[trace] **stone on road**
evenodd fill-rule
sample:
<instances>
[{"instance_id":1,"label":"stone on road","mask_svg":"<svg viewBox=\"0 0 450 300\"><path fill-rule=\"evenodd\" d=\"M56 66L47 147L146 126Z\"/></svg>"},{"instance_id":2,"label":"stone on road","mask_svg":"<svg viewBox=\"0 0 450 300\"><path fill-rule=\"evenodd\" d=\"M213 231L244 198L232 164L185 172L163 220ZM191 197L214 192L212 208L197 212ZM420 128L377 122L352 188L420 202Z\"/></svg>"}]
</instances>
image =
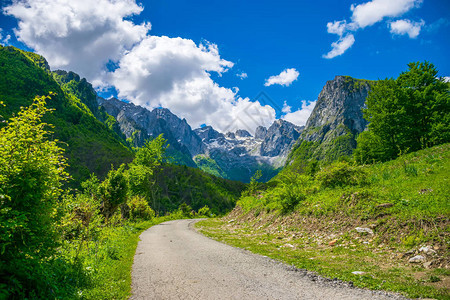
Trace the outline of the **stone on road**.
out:
<instances>
[{"instance_id":1,"label":"stone on road","mask_svg":"<svg viewBox=\"0 0 450 300\"><path fill-rule=\"evenodd\" d=\"M351 287L345 284L322 280L318 277L268 258L212 240L196 232L191 226L197 220L175 220L156 225L141 234L134 261L132 273L132 299L285 299L390 299L398 297L382 292L375 292Z\"/></svg>"}]
</instances>

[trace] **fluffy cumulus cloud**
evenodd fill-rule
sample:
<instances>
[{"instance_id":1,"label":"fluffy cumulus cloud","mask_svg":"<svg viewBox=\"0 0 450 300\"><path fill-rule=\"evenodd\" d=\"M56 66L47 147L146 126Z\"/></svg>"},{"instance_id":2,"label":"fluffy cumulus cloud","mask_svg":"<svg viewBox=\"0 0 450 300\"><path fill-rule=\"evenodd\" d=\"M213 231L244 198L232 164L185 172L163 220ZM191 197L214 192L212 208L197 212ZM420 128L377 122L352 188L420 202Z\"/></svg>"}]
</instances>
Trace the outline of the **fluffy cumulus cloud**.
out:
<instances>
[{"instance_id":1,"label":"fluffy cumulus cloud","mask_svg":"<svg viewBox=\"0 0 450 300\"><path fill-rule=\"evenodd\" d=\"M11 5L4 8L4 13L18 19L18 27L15 31L16 38L40 54L46 57L52 68L62 68L77 72L93 81L99 80L102 73L106 71L105 65L110 61L117 62L125 52L141 41L147 34L150 28L150 23L135 24L125 18L127 18L140 13L144 9L133 0L79 0L75 1L67 0L26 0L22 1L14 1Z\"/></svg>"},{"instance_id":2,"label":"fluffy cumulus cloud","mask_svg":"<svg viewBox=\"0 0 450 300\"><path fill-rule=\"evenodd\" d=\"M248 98L244 99L237 96L238 91L221 87L210 78L210 72L215 72L220 75L232 67L232 63L221 58L217 46L211 43L197 45L190 39L149 36L125 55L120 61L118 69L111 73L109 81L115 86L121 98L126 98L134 103L148 108L167 107L178 116L186 118L192 127L197 127L204 123L211 124L220 131L235 130L239 128L244 128L253 131L259 125L266 126L275 120L275 111L269 106L264 106L257 102L251 102Z\"/></svg>"},{"instance_id":3,"label":"fluffy cumulus cloud","mask_svg":"<svg viewBox=\"0 0 450 300\"><path fill-rule=\"evenodd\" d=\"M275 119L275 112L273 108L237 95L239 89L231 89L219 86L210 76L212 72L220 75L233 67L233 63L220 58L218 47L213 43L197 44L190 39L150 36L150 23L135 24L132 20L133 16L141 13L145 9L134 0L23 0L14 2L3 9L3 13L15 17L18 21L18 26L15 30L16 38L47 58L51 67L75 71L93 83L96 88L103 89L113 87L118 91L119 97L151 109L160 106L168 108L180 117L185 118L194 128L204 123L213 126L221 131L233 130L241 128L253 131L258 125L269 126ZM241 79L246 76L242 72ZM114 66L113 70L107 66Z\"/></svg>"},{"instance_id":4,"label":"fluffy cumulus cloud","mask_svg":"<svg viewBox=\"0 0 450 300\"><path fill-rule=\"evenodd\" d=\"M316 102L317 101L309 102L309 103L306 101L302 101L302 106L298 110L294 111L291 110L291 106L288 106L286 102L284 104L282 111L284 114L281 118L294 124L299 126L303 126L305 125L315 106Z\"/></svg>"},{"instance_id":5,"label":"fluffy cumulus cloud","mask_svg":"<svg viewBox=\"0 0 450 300\"><path fill-rule=\"evenodd\" d=\"M421 5L422 0L373 0L357 5L351 5L350 10L352 11L351 22L344 20L331 22L327 23L327 32L331 34L335 34L339 36L339 41L332 43L332 50L322 57L330 59L343 54L347 50L354 44L355 40L353 32L375 24L387 18L394 18L402 15L412 9ZM421 27L424 25L424 21L418 22L414 22L407 20L389 21L391 33L398 34L408 34L410 38L416 38L420 32Z\"/></svg>"},{"instance_id":6,"label":"fluffy cumulus cloud","mask_svg":"<svg viewBox=\"0 0 450 300\"><path fill-rule=\"evenodd\" d=\"M278 75L276 75L269 77L266 81L264 85L267 86L275 85L276 84L284 86L288 86L294 81L298 79L299 73L295 68L291 68L283 71Z\"/></svg>"},{"instance_id":7,"label":"fluffy cumulus cloud","mask_svg":"<svg viewBox=\"0 0 450 300\"><path fill-rule=\"evenodd\" d=\"M395 35L407 35L411 38L416 38L419 34L421 30L424 25L425 24L423 20L419 22L413 22L409 20L405 19L401 20L399 20L392 22L389 23L390 28L390 32Z\"/></svg>"},{"instance_id":8,"label":"fluffy cumulus cloud","mask_svg":"<svg viewBox=\"0 0 450 300\"><path fill-rule=\"evenodd\" d=\"M401 15L405 13L411 9L419 6L422 2L422 0L374 0L358 5L357 6L353 5L351 6L352 14L352 21L360 28L364 28L373 25L387 17L396 17Z\"/></svg>"},{"instance_id":9,"label":"fluffy cumulus cloud","mask_svg":"<svg viewBox=\"0 0 450 300\"><path fill-rule=\"evenodd\" d=\"M450 82L450 76L444 76L443 78L444 82Z\"/></svg>"}]
</instances>

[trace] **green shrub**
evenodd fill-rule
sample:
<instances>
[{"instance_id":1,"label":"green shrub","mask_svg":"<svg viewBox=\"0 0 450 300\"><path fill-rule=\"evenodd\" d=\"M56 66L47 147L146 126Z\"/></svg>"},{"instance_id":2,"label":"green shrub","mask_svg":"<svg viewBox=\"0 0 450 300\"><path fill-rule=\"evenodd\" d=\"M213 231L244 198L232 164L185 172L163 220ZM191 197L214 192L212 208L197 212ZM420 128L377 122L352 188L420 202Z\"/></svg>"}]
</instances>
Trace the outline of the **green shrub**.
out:
<instances>
[{"instance_id":1,"label":"green shrub","mask_svg":"<svg viewBox=\"0 0 450 300\"><path fill-rule=\"evenodd\" d=\"M139 196L134 196L129 199L128 204L128 205L130 209L130 216L131 220L135 220L139 219L144 220L150 220L155 217L155 213L153 209L149 206L147 201L143 197Z\"/></svg>"},{"instance_id":2,"label":"green shrub","mask_svg":"<svg viewBox=\"0 0 450 300\"><path fill-rule=\"evenodd\" d=\"M121 165L119 169L115 170L113 168L109 171L105 180L100 184L99 189L100 198L102 202L101 211L107 221L112 217L117 209L122 203L126 202L128 189L128 183L124 174L125 165Z\"/></svg>"},{"instance_id":3,"label":"green shrub","mask_svg":"<svg viewBox=\"0 0 450 300\"><path fill-rule=\"evenodd\" d=\"M288 212L294 209L297 204L306 199L307 190L311 187L312 183L311 177L303 174L299 174L295 172L287 172L280 175L279 184L274 188L270 194L278 205L281 207L281 211L284 213Z\"/></svg>"},{"instance_id":4,"label":"green shrub","mask_svg":"<svg viewBox=\"0 0 450 300\"><path fill-rule=\"evenodd\" d=\"M193 213L192 207L183 202L179 207L179 211L180 211L183 217L185 217L190 218L188 217L193 217Z\"/></svg>"},{"instance_id":5,"label":"green shrub","mask_svg":"<svg viewBox=\"0 0 450 300\"><path fill-rule=\"evenodd\" d=\"M210 209L206 204L205 206L199 209L198 211L198 215L203 216L210 217L211 215Z\"/></svg>"},{"instance_id":6,"label":"green shrub","mask_svg":"<svg viewBox=\"0 0 450 300\"><path fill-rule=\"evenodd\" d=\"M334 163L324 168L316 174L316 178L322 187L351 186L365 183L367 178L366 172L360 167L356 167L351 165L347 162L342 161Z\"/></svg>"}]
</instances>

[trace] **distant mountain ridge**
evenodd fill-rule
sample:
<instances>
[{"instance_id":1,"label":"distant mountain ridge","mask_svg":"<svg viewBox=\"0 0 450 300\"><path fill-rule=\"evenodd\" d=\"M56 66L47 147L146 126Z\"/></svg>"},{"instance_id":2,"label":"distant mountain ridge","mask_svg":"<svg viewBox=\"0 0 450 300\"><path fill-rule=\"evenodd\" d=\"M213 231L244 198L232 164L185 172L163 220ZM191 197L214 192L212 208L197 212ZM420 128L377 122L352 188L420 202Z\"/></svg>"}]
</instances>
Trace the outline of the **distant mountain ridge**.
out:
<instances>
[{"instance_id":1,"label":"distant mountain ridge","mask_svg":"<svg viewBox=\"0 0 450 300\"><path fill-rule=\"evenodd\" d=\"M179 118L167 109L154 109L153 111L114 99L108 100L100 100L100 104L108 113L116 118L122 131L128 139L132 139L135 146L141 146L146 139L163 133L166 138L182 159L178 159L178 163L196 166L203 170L225 178L247 182L259 168L263 173L262 181L267 181L275 175L284 167L299 167L311 160L332 161L344 156L351 156L356 145L356 136L366 128L368 123L363 117L362 110L373 81L357 79L347 76L337 76L332 80L328 81L320 93L315 107L305 126L298 126L281 119L277 120L268 128L259 125L253 137L247 130L238 130L234 132L220 133L211 126L207 126L193 130L186 121Z\"/></svg>"},{"instance_id":2,"label":"distant mountain ridge","mask_svg":"<svg viewBox=\"0 0 450 300\"><path fill-rule=\"evenodd\" d=\"M248 131L240 129L235 132L220 133L210 126L207 126L193 130L185 119L180 119L166 108L156 108L151 111L145 108L121 101L114 98L107 100L98 97L98 104L109 114L116 118L122 132L131 143L137 147L142 146L146 140L161 134L167 139L174 154L178 156L178 164L195 165L208 172L230 179L248 182L253 174L259 169L263 170L265 180L271 179L283 165L292 146L300 135L302 128L284 120L277 120L267 129L263 127L258 128L258 138L253 137Z\"/></svg>"}]
</instances>

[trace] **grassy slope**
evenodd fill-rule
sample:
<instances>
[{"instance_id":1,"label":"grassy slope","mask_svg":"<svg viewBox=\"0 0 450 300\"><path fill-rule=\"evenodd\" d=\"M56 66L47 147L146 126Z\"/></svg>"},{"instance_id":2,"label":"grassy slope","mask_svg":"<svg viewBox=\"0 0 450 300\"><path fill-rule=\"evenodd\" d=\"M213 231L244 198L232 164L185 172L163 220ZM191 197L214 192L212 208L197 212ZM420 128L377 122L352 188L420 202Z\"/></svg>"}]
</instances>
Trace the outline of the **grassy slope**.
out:
<instances>
[{"instance_id":1,"label":"grassy slope","mask_svg":"<svg viewBox=\"0 0 450 300\"><path fill-rule=\"evenodd\" d=\"M356 286L397 291L412 297L431 297L442 299L449 299L450 275L449 269L450 218L450 143L409 154L391 162L362 167L367 173L366 184L331 188L322 188L314 180L307 189L306 198L297 205L293 211L287 214L280 213L279 207L273 197L273 188L252 197L241 198L236 210L223 220L209 221L200 224L205 234L239 247L244 247L252 251L273 257L306 269L313 270L331 278L335 277L353 282ZM421 264L410 264L408 259L418 254L424 255L427 262L431 262L431 268L426 268ZM418 249L423 245L431 246L437 254L419 254ZM371 228L375 234L362 234L355 231L356 227ZM364 275L354 275L352 271L364 271Z\"/></svg>"},{"instance_id":2,"label":"grassy slope","mask_svg":"<svg viewBox=\"0 0 450 300\"><path fill-rule=\"evenodd\" d=\"M63 91L46 68L47 65L45 59L38 55L11 47L0 47L0 98L7 106L0 108L0 114L6 120L21 107L30 105L33 98L38 95L47 95L51 92L57 93L47 105L56 109L53 113L44 117L46 122L54 125L54 137L64 142L63 146L66 150L69 165L68 169L74 180L75 184L87 178L94 171L101 179L114 163L115 167L122 163L130 161L132 157L132 153L107 126L96 119L89 108L78 98L67 90Z\"/></svg>"}]
</instances>

